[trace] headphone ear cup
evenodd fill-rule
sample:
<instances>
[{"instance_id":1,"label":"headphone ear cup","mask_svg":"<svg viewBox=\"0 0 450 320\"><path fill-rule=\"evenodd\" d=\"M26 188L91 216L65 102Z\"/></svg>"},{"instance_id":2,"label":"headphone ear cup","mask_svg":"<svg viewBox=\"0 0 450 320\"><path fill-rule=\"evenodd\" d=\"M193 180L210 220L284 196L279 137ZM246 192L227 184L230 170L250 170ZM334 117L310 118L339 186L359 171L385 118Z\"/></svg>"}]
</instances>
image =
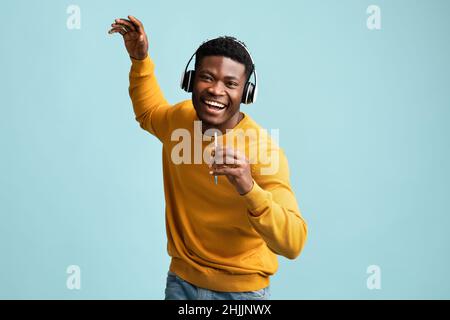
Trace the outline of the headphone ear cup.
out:
<instances>
[{"instance_id":1,"label":"headphone ear cup","mask_svg":"<svg viewBox=\"0 0 450 320\"><path fill-rule=\"evenodd\" d=\"M253 87L251 99L252 103L255 103L257 99L258 93L258 86L252 83L252 87Z\"/></svg>"},{"instance_id":2,"label":"headphone ear cup","mask_svg":"<svg viewBox=\"0 0 450 320\"><path fill-rule=\"evenodd\" d=\"M189 71L190 74L188 86L188 92L192 92L193 90L194 84L195 72L196 71L193 70Z\"/></svg>"},{"instance_id":3,"label":"headphone ear cup","mask_svg":"<svg viewBox=\"0 0 450 320\"><path fill-rule=\"evenodd\" d=\"M241 102L245 104L250 104L254 102L253 99L254 99L255 87L253 83L249 82L247 82L244 88Z\"/></svg>"},{"instance_id":4,"label":"headphone ear cup","mask_svg":"<svg viewBox=\"0 0 450 320\"><path fill-rule=\"evenodd\" d=\"M183 71L180 78L180 85L181 89L185 90L185 83L186 73L187 72Z\"/></svg>"},{"instance_id":5,"label":"headphone ear cup","mask_svg":"<svg viewBox=\"0 0 450 320\"><path fill-rule=\"evenodd\" d=\"M194 70L191 70L186 73L188 74L186 88L188 89L185 91L189 92L192 92L193 90L193 86L194 82L195 72Z\"/></svg>"},{"instance_id":6,"label":"headphone ear cup","mask_svg":"<svg viewBox=\"0 0 450 320\"><path fill-rule=\"evenodd\" d=\"M192 92L193 88L193 84L194 80L195 72L194 70L190 70L186 72L185 71L182 75L181 82L181 88L187 92Z\"/></svg>"}]
</instances>

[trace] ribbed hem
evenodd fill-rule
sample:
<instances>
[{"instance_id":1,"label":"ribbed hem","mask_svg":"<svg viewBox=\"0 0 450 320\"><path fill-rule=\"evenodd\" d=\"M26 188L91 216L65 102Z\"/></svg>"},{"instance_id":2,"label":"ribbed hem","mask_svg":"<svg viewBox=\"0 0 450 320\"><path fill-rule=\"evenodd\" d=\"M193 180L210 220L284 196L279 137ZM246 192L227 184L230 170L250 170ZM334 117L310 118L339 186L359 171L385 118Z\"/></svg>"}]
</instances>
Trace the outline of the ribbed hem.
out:
<instances>
[{"instance_id":1,"label":"ribbed hem","mask_svg":"<svg viewBox=\"0 0 450 320\"><path fill-rule=\"evenodd\" d=\"M144 59L136 59L130 56L129 55L130 60L134 63L135 62L139 63L137 62L143 62L148 59L149 59L149 56L148 53Z\"/></svg>"},{"instance_id":2,"label":"ribbed hem","mask_svg":"<svg viewBox=\"0 0 450 320\"><path fill-rule=\"evenodd\" d=\"M149 72L153 72L154 68L154 64L152 60L150 58L148 54L146 58L142 60L138 60L130 57L130 59L132 63L131 72L136 74L137 76L141 76L149 74Z\"/></svg>"},{"instance_id":3,"label":"ribbed hem","mask_svg":"<svg viewBox=\"0 0 450 320\"><path fill-rule=\"evenodd\" d=\"M198 287L216 291L229 292L242 292L259 290L267 287L270 282L269 277L265 277L258 274L250 274L246 275L238 274L229 274L212 269L208 269L202 272L194 268L180 259L172 258L169 270L184 280Z\"/></svg>"},{"instance_id":4,"label":"ribbed hem","mask_svg":"<svg viewBox=\"0 0 450 320\"><path fill-rule=\"evenodd\" d=\"M254 180L254 184L251 190L247 193L241 196L245 199L247 206L247 207L251 214L255 216L258 216L262 213L258 211L260 211L268 205L268 201L270 200L268 197L267 191L263 190Z\"/></svg>"}]
</instances>

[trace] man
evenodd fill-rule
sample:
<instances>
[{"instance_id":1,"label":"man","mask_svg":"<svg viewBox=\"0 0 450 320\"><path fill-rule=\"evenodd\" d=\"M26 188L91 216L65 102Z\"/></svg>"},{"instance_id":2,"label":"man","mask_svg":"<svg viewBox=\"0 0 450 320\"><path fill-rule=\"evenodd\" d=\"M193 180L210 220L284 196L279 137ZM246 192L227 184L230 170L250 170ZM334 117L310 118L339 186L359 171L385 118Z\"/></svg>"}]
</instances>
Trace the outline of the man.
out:
<instances>
[{"instance_id":1,"label":"man","mask_svg":"<svg viewBox=\"0 0 450 320\"><path fill-rule=\"evenodd\" d=\"M167 249L172 259L166 285L165 299L269 299L269 277L275 273L278 267L277 254L293 259L299 255L306 241L307 227L301 216L295 197L290 187L288 163L283 152L256 122L240 111L240 103L256 94L256 84L249 84L250 76L255 71L252 59L244 44L231 37L221 37L202 44L195 54L195 69L190 75L185 73L182 85L185 90L192 91L192 99L171 106L164 98L154 74L154 65L148 54L148 39L142 23L132 15L126 19L116 19L109 33L121 33L132 63L129 91L137 121L141 127L157 137L163 144L163 167L166 213Z\"/></svg>"}]
</instances>

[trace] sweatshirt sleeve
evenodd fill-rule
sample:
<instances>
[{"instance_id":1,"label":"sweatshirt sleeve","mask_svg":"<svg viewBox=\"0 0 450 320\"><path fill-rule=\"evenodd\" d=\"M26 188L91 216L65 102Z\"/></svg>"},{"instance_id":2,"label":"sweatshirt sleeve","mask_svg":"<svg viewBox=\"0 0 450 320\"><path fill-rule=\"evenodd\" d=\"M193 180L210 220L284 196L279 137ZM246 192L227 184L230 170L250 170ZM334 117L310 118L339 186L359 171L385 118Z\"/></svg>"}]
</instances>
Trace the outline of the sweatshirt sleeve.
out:
<instances>
[{"instance_id":1,"label":"sweatshirt sleeve","mask_svg":"<svg viewBox=\"0 0 450 320\"><path fill-rule=\"evenodd\" d=\"M134 112L137 120L142 128L147 131L156 136L159 140L163 141L167 135L168 131L168 123L167 119L170 106L165 99L154 74L154 63L148 56L143 60L137 60L130 57L132 64L129 76L129 94L132 101Z\"/></svg>"},{"instance_id":2,"label":"sweatshirt sleeve","mask_svg":"<svg viewBox=\"0 0 450 320\"><path fill-rule=\"evenodd\" d=\"M265 241L269 248L275 253L290 259L294 259L298 257L304 246L307 236L307 226L299 211L296 199L289 182L289 172L288 163L284 153L279 149L279 165L276 173L264 175L257 172L253 173L254 181L254 185L250 192L243 196L247 205L249 221L255 229Z\"/></svg>"}]
</instances>

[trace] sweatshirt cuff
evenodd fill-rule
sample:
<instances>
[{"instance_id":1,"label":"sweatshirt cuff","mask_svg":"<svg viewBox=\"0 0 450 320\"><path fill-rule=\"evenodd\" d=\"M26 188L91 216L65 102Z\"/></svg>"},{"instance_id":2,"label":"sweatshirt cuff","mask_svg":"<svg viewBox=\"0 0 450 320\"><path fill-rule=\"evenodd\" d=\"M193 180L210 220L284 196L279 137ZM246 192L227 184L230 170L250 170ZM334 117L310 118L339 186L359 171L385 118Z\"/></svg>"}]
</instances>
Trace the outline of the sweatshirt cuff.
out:
<instances>
[{"instance_id":1,"label":"sweatshirt cuff","mask_svg":"<svg viewBox=\"0 0 450 320\"><path fill-rule=\"evenodd\" d=\"M135 59L131 57L130 58L130 59L132 63L132 71L133 71L139 74L143 72L144 71L152 69L153 65L153 63L148 54L145 59L141 60Z\"/></svg>"},{"instance_id":2,"label":"sweatshirt cuff","mask_svg":"<svg viewBox=\"0 0 450 320\"><path fill-rule=\"evenodd\" d=\"M254 185L250 191L242 196L245 200L249 211L253 216L258 216L263 213L263 209L267 207L269 201L270 201L268 192L264 190L254 181Z\"/></svg>"}]
</instances>

